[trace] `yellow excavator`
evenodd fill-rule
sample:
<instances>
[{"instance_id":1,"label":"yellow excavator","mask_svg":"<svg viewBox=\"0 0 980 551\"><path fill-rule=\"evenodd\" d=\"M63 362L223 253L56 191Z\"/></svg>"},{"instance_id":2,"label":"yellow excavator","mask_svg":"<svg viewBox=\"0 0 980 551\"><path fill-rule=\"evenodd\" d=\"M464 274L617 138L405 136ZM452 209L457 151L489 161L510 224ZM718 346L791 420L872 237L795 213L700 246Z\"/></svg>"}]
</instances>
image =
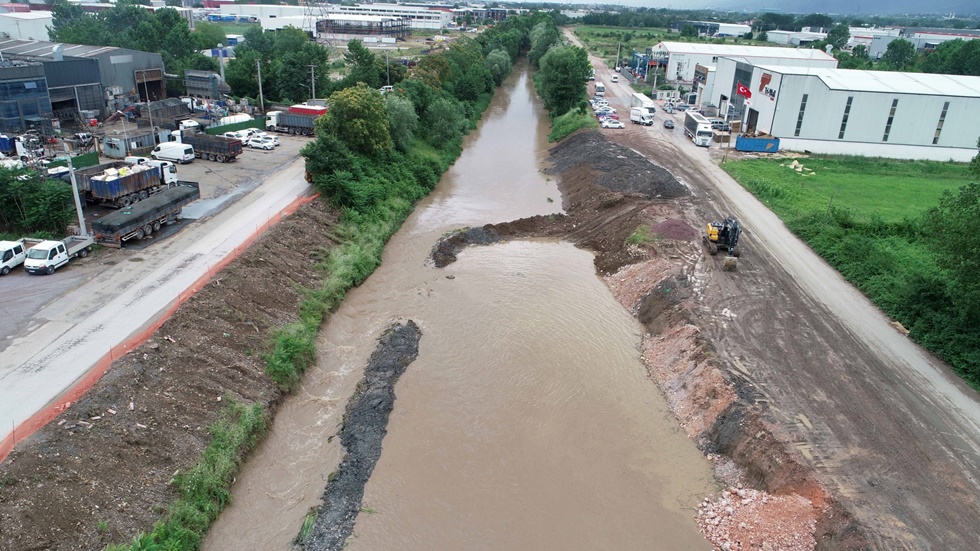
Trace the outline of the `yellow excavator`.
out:
<instances>
[{"instance_id":1,"label":"yellow excavator","mask_svg":"<svg viewBox=\"0 0 980 551\"><path fill-rule=\"evenodd\" d=\"M720 249L727 250L727 255L723 264L723 270L728 271L734 271L737 267L737 258L740 256L741 252L737 247L741 231L738 221L731 217L726 217L723 222L711 222L707 224L706 233L703 239L708 249L709 255L716 255Z\"/></svg>"}]
</instances>

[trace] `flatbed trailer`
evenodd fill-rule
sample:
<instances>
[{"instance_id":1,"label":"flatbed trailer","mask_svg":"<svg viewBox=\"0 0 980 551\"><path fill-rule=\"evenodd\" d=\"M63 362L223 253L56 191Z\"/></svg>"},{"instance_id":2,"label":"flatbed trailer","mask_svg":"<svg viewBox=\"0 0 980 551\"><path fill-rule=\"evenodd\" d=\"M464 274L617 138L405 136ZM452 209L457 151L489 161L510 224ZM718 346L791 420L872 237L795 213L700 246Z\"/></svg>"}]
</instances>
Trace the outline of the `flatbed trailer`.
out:
<instances>
[{"instance_id":1,"label":"flatbed trailer","mask_svg":"<svg viewBox=\"0 0 980 551\"><path fill-rule=\"evenodd\" d=\"M108 247L121 248L125 242L133 239L140 240L160 230L162 226L172 224L181 219L182 207L200 198L200 190L197 182L179 181L176 185L129 207L112 213L94 222L92 226L95 239L100 243Z\"/></svg>"}]
</instances>

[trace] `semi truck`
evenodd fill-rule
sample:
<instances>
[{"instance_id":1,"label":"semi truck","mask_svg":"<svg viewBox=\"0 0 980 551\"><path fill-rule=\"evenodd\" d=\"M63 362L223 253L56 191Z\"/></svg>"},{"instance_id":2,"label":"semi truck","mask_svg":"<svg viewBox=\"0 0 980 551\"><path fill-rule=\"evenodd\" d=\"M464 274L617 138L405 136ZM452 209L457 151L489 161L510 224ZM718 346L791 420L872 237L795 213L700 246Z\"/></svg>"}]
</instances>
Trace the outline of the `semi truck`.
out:
<instances>
[{"instance_id":1,"label":"semi truck","mask_svg":"<svg viewBox=\"0 0 980 551\"><path fill-rule=\"evenodd\" d=\"M171 133L171 141L192 146L196 158L220 162L230 162L242 153L243 145L241 140L205 134L188 130L182 131L178 130Z\"/></svg>"},{"instance_id":2,"label":"semi truck","mask_svg":"<svg viewBox=\"0 0 980 551\"><path fill-rule=\"evenodd\" d=\"M125 242L133 239L140 240L157 232L165 225L171 225L181 219L183 207L201 197L198 183L182 181L177 184L148 199L125 209L121 209L103 217L91 224L95 239L100 243L108 247L121 248Z\"/></svg>"},{"instance_id":3,"label":"semi truck","mask_svg":"<svg viewBox=\"0 0 980 551\"><path fill-rule=\"evenodd\" d=\"M76 257L83 258L87 256L95 242L93 236L70 236L61 241L49 240L41 241L25 239L26 244L31 245L27 252L27 256L24 262L25 271L31 274L53 274L57 268L68 264L70 260Z\"/></svg>"},{"instance_id":4,"label":"semi truck","mask_svg":"<svg viewBox=\"0 0 980 551\"><path fill-rule=\"evenodd\" d=\"M314 121L328 111L326 107L318 106L294 105L289 107L287 111L269 111L266 116L266 130L308 136L314 134Z\"/></svg>"},{"instance_id":5,"label":"semi truck","mask_svg":"<svg viewBox=\"0 0 980 551\"><path fill-rule=\"evenodd\" d=\"M641 109L652 117L655 113L655 104L653 100L644 94L640 93L633 93L631 96L631 109Z\"/></svg>"},{"instance_id":6,"label":"semi truck","mask_svg":"<svg viewBox=\"0 0 980 551\"><path fill-rule=\"evenodd\" d=\"M685 132L697 146L709 147L713 134L710 121L701 114L688 111L685 115Z\"/></svg>"},{"instance_id":7,"label":"semi truck","mask_svg":"<svg viewBox=\"0 0 980 551\"><path fill-rule=\"evenodd\" d=\"M127 206L146 199L167 186L167 177L175 180L176 174L165 174L161 167L146 165L135 166L118 161L75 170L75 177L79 192L86 201L118 208ZM70 182L70 174L66 169L58 168L56 173L48 175L59 177L66 182Z\"/></svg>"}]
</instances>

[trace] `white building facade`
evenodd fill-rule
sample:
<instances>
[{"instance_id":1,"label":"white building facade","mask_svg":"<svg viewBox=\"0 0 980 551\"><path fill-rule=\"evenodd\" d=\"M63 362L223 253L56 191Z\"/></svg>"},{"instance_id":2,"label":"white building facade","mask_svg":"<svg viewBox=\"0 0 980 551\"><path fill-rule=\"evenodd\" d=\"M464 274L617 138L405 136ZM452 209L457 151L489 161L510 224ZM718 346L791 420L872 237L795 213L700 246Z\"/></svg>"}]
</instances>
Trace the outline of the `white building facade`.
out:
<instances>
[{"instance_id":1,"label":"white building facade","mask_svg":"<svg viewBox=\"0 0 980 551\"><path fill-rule=\"evenodd\" d=\"M289 25L314 33L316 19L325 19L328 15L335 16L351 15L356 16L375 16L404 18L409 20L412 29L441 29L449 27L452 22L452 14L450 10L388 4L372 4L345 6L332 4L319 6L295 6L252 4L223 4L220 8L221 14L256 17L261 23L263 28L273 30ZM277 20L287 19L288 24Z\"/></svg>"},{"instance_id":2,"label":"white building facade","mask_svg":"<svg viewBox=\"0 0 980 551\"><path fill-rule=\"evenodd\" d=\"M53 25L53 14L49 11L33 11L31 12L18 12L0 13L0 33L7 38L18 40L34 40L45 41L49 40L48 27Z\"/></svg>"},{"instance_id":3,"label":"white building facade","mask_svg":"<svg viewBox=\"0 0 980 551\"><path fill-rule=\"evenodd\" d=\"M980 77L930 74L756 65L753 69L748 89L751 93L741 117L745 130L765 132L780 138L780 149L818 153L966 162L977 154L977 142L980 131L977 115L980 111Z\"/></svg>"},{"instance_id":4,"label":"white building facade","mask_svg":"<svg viewBox=\"0 0 980 551\"><path fill-rule=\"evenodd\" d=\"M837 59L821 50L738 45L671 42L664 41L653 47L652 58L666 60L666 79L670 82L693 83L696 65L715 66L721 57L733 57L742 58L756 64L775 63L779 64L786 60L792 60L799 64L808 64L814 66L837 67Z\"/></svg>"}]
</instances>

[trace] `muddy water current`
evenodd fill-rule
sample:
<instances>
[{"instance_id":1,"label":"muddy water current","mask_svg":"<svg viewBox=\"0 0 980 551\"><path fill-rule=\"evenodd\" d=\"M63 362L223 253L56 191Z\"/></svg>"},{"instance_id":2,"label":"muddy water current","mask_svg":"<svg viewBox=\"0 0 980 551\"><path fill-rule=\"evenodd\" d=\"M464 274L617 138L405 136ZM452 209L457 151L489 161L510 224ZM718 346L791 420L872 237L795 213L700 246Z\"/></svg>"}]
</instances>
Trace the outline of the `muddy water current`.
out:
<instances>
[{"instance_id":1,"label":"muddy water current","mask_svg":"<svg viewBox=\"0 0 980 551\"><path fill-rule=\"evenodd\" d=\"M546 154L546 120L527 72L519 70L499 90L478 130L466 138L464 154L390 241L381 266L362 286L352 291L321 332L317 365L305 377L303 387L280 408L270 434L250 459L235 484L233 502L206 537L204 549L287 549L344 453L335 435L346 404L382 331L394 320L414 320L423 331L418 356L395 386L396 399L380 459L365 489L362 509L346 548L365 550L522 549L709 549L693 522L693 506L715 487L709 464L683 434L639 360L640 327L616 301L593 269L591 254L564 242L520 241L464 250L455 264L436 270L424 261L437 237L455 228L560 212L560 196L555 183L541 172Z\"/></svg>"}]
</instances>

